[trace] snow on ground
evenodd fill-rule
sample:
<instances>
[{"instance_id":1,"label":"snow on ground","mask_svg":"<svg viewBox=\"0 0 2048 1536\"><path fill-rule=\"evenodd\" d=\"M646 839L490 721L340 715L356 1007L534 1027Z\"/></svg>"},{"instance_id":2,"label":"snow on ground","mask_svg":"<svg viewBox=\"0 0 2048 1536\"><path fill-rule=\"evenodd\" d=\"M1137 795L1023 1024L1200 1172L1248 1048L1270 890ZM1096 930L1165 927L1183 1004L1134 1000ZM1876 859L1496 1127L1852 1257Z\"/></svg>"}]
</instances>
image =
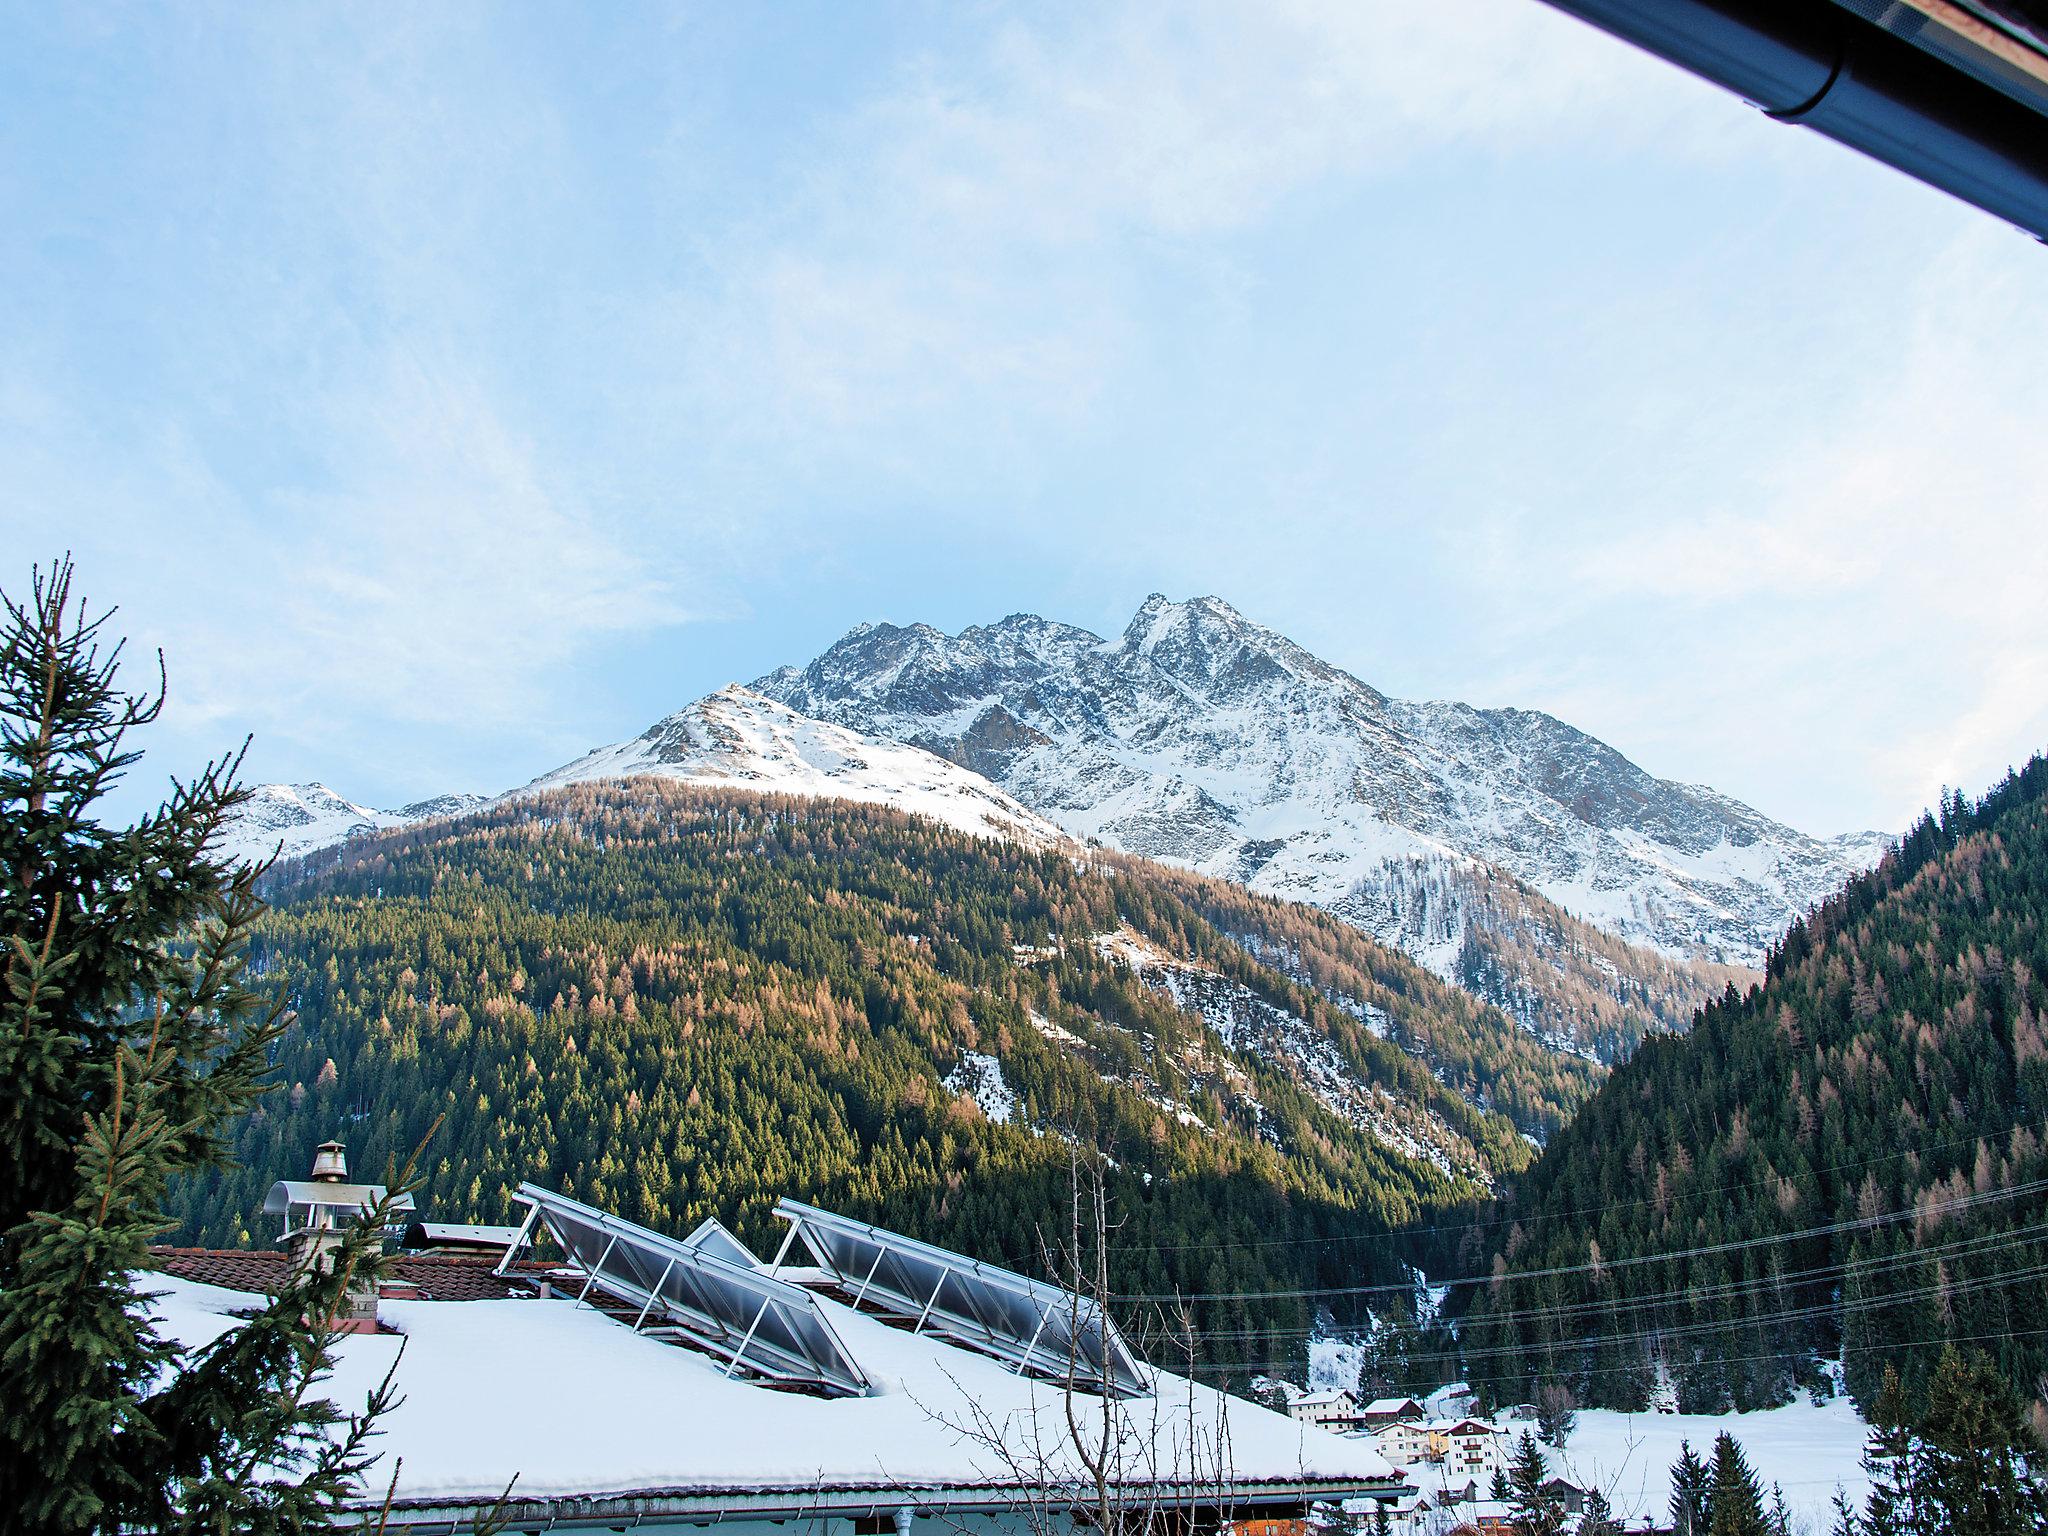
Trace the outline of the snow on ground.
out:
<instances>
[{"instance_id":1,"label":"snow on ground","mask_svg":"<svg viewBox=\"0 0 2048 1536\"><path fill-rule=\"evenodd\" d=\"M1310 1339L1308 1347L1308 1387L1310 1391L1343 1390L1357 1396L1366 1352L1365 1342L1356 1337L1321 1336Z\"/></svg>"},{"instance_id":2,"label":"snow on ground","mask_svg":"<svg viewBox=\"0 0 2048 1536\"><path fill-rule=\"evenodd\" d=\"M1005 1080L999 1060L991 1054L964 1050L960 1062L943 1080L945 1088L957 1095L967 1094L972 1096L988 1120L1001 1124L1008 1123L1016 1110L1016 1096Z\"/></svg>"},{"instance_id":3,"label":"snow on ground","mask_svg":"<svg viewBox=\"0 0 2048 1536\"><path fill-rule=\"evenodd\" d=\"M1838 1397L1818 1406L1804 1400L1775 1410L1720 1416L1646 1413L1631 1415L1602 1410L1582 1410L1562 1452L1543 1448L1553 1470L1584 1486L1605 1489L1617 1512L1632 1519L1645 1515L1665 1516L1670 1495L1669 1470L1685 1440L1705 1459L1717 1435L1725 1431L1739 1441L1767 1492L1773 1483L1780 1485L1795 1516L1807 1518L1817 1533L1828 1530L1831 1500L1838 1485L1859 1508L1870 1487L1860 1464L1867 1430L1848 1398Z\"/></svg>"},{"instance_id":4,"label":"snow on ground","mask_svg":"<svg viewBox=\"0 0 2048 1536\"><path fill-rule=\"evenodd\" d=\"M638 1333L602 1313L567 1301L383 1302L380 1315L402 1333L344 1337L326 1395L342 1407L359 1406L405 1347L394 1382L405 1398L383 1421L370 1483L381 1486L400 1457L399 1499L494 1497L514 1474L529 1497L646 1490L808 1489L823 1484L883 1488L1015 1482L1016 1467L969 1432L980 1412L1009 1439L1014 1458L1048 1457L1054 1477L1075 1478L1059 1387L1017 1375L989 1359L821 1299L819 1308L877 1388L869 1397L827 1399L782 1392L726 1377L718 1361ZM1370 1480L1389 1472L1377 1450L1160 1371L1154 1396L1127 1400L1119 1410L1140 1456L1163 1478L1214 1477L1214 1448L1223 1445L1240 1478L1282 1481L1304 1476ZM167 1333L191 1348L234 1325L227 1313L261 1299L153 1274L145 1278ZM1083 1427L1101 1412L1098 1398L1076 1398Z\"/></svg>"}]
</instances>

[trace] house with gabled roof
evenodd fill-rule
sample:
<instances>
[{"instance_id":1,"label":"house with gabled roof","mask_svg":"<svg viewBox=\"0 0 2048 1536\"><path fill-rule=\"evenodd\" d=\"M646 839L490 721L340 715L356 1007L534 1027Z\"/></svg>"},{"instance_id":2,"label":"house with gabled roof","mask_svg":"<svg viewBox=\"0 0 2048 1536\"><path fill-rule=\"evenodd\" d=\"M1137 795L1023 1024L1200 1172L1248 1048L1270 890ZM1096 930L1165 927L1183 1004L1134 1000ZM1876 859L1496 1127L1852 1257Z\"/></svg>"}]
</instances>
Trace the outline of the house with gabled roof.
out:
<instances>
[{"instance_id":1,"label":"house with gabled roof","mask_svg":"<svg viewBox=\"0 0 2048 1536\"><path fill-rule=\"evenodd\" d=\"M404 1399L381 1420L365 1510L390 1488L388 1532L632 1528L661 1534L721 1525L729 1536L786 1536L787 1521L805 1521L811 1536L911 1536L915 1531L1019 1536L1082 1523L1096 1491L1077 1441L1113 1444L1119 1504L1210 1526L1252 1521L1288 1531L1320 1500L1397 1497L1404 1480L1374 1448L1150 1365L1094 1302L1038 1280L805 1204L782 1202L782 1249L765 1261L715 1223L676 1239L530 1183L518 1191L526 1217L498 1257L460 1252L400 1253L361 1330L337 1339L330 1397L359 1404L405 1350L395 1381ZM163 1333L189 1349L229 1330L288 1275L289 1255L167 1248L146 1283Z\"/></svg>"}]
</instances>

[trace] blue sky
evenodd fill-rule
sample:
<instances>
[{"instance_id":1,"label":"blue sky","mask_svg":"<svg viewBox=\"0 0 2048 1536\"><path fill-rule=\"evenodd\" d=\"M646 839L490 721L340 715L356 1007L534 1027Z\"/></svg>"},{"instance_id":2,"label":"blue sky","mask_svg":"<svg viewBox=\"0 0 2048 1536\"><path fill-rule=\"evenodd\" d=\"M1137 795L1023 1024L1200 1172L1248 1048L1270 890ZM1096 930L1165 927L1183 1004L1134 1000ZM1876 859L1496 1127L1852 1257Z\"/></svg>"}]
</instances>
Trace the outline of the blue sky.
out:
<instances>
[{"instance_id":1,"label":"blue sky","mask_svg":"<svg viewBox=\"0 0 2048 1536\"><path fill-rule=\"evenodd\" d=\"M252 731L254 777L321 780L374 804L516 783L723 685L814 654L862 619L959 626L1029 609L1113 633L1148 592L1217 593L1389 692L1549 709L1667 776L1714 784L1810 831L1898 825L1943 782L1979 786L2047 740L2048 252L1968 208L1752 111L1529 0L1315 0L1236 6L1086 5L0 8L0 528L11 591L37 555L75 550L87 589L169 659L173 695L151 768L183 767Z\"/></svg>"}]
</instances>

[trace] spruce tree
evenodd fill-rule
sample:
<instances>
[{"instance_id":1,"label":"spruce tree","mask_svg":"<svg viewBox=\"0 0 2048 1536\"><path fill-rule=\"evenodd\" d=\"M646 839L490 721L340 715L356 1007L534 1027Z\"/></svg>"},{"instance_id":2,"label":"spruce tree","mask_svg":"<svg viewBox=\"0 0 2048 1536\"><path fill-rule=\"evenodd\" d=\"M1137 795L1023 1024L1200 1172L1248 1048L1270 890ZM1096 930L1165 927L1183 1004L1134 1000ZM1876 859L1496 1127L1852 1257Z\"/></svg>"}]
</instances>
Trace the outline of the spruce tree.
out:
<instances>
[{"instance_id":1,"label":"spruce tree","mask_svg":"<svg viewBox=\"0 0 2048 1536\"><path fill-rule=\"evenodd\" d=\"M1942 1530L1957 1536L1984 1536L2044 1528L2047 1521L2040 1489L2031 1482L2025 1464L2027 1441L2019 1404L1996 1365L1978 1351L1966 1354L1951 1345L1945 1346L1929 1386L1926 1409L1916 1427L1917 1489Z\"/></svg>"},{"instance_id":2,"label":"spruce tree","mask_svg":"<svg viewBox=\"0 0 2048 1536\"><path fill-rule=\"evenodd\" d=\"M1521 1437L1507 1471L1506 1482L1511 1518L1520 1536L1556 1536L1566 1528L1567 1516L1560 1502L1545 1491L1546 1463L1533 1435L1525 1431Z\"/></svg>"},{"instance_id":3,"label":"spruce tree","mask_svg":"<svg viewBox=\"0 0 2048 1536\"><path fill-rule=\"evenodd\" d=\"M1914 1446L1907 1424L1902 1389L1897 1371L1888 1364L1883 1370L1870 1415L1870 1429L1862 1462L1872 1486L1861 1525L1862 1536L1900 1536L1918 1529L1918 1502L1915 1492Z\"/></svg>"},{"instance_id":4,"label":"spruce tree","mask_svg":"<svg viewBox=\"0 0 2048 1536\"><path fill-rule=\"evenodd\" d=\"M1614 1516L1610 1502L1602 1490L1595 1488L1587 1491L1583 1512L1575 1536L1623 1536L1624 1528L1620 1521Z\"/></svg>"},{"instance_id":5,"label":"spruce tree","mask_svg":"<svg viewBox=\"0 0 2048 1536\"><path fill-rule=\"evenodd\" d=\"M1738 1442L1725 1431L1716 1437L1712 1467L1707 1526L1708 1536L1769 1536L1770 1527L1765 1516L1761 1488Z\"/></svg>"},{"instance_id":6,"label":"spruce tree","mask_svg":"<svg viewBox=\"0 0 2048 1536\"><path fill-rule=\"evenodd\" d=\"M1672 1490L1669 1509L1674 1536L1708 1536L1710 1477L1707 1467L1688 1442L1682 1442L1680 1458L1672 1466L1670 1476Z\"/></svg>"},{"instance_id":7,"label":"spruce tree","mask_svg":"<svg viewBox=\"0 0 2048 1536\"><path fill-rule=\"evenodd\" d=\"M255 1318L187 1361L154 1329L145 1272L169 1182L221 1159L220 1129L263 1091L267 1053L288 1022L281 1004L245 984L246 946L260 910L252 870L230 870L208 848L239 799L232 761L213 764L131 828L111 830L96 819L101 800L136 756L126 740L162 703L122 693L115 677L120 652L73 600L69 562L35 574L27 603L5 599L0 648L0 1159L0 1504L22 1528L49 1532L297 1530L326 1520L366 1467L365 1439L390 1384L351 1422L310 1392L328 1364L329 1327L351 1282L374 1276L382 1254L377 1232L351 1232L334 1270L299 1275Z\"/></svg>"}]
</instances>

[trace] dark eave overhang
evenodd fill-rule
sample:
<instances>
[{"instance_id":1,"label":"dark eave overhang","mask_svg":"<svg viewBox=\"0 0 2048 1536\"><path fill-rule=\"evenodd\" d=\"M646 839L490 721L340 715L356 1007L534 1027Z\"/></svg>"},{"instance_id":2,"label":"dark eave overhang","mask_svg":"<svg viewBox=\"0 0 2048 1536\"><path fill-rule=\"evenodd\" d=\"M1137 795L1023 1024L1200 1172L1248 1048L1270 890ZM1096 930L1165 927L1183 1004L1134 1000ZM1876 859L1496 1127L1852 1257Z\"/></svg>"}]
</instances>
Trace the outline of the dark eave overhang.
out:
<instances>
[{"instance_id":1,"label":"dark eave overhang","mask_svg":"<svg viewBox=\"0 0 2048 1536\"><path fill-rule=\"evenodd\" d=\"M1813 129L2048 240L2048 7L2039 0L1548 0L1551 4L1741 96L1781 121Z\"/></svg>"},{"instance_id":2,"label":"dark eave overhang","mask_svg":"<svg viewBox=\"0 0 2048 1536\"><path fill-rule=\"evenodd\" d=\"M884 1517L906 1508L924 1516L959 1517L1033 1509L1084 1508L1093 1502L1093 1489L1055 1489L994 1485L876 1487L873 1483L839 1488L818 1485L778 1489L674 1489L510 1499L397 1500L390 1506L386 1529L418 1535L472 1532L483 1526L514 1531L545 1530L628 1529L646 1523L714 1524L733 1521ZM1390 1478L1294 1478L1282 1481L1150 1485L1128 1491L1135 1502L1163 1509L1227 1509L1244 1513L1323 1500L1357 1497L1395 1498L1413 1487L1398 1475Z\"/></svg>"}]
</instances>

